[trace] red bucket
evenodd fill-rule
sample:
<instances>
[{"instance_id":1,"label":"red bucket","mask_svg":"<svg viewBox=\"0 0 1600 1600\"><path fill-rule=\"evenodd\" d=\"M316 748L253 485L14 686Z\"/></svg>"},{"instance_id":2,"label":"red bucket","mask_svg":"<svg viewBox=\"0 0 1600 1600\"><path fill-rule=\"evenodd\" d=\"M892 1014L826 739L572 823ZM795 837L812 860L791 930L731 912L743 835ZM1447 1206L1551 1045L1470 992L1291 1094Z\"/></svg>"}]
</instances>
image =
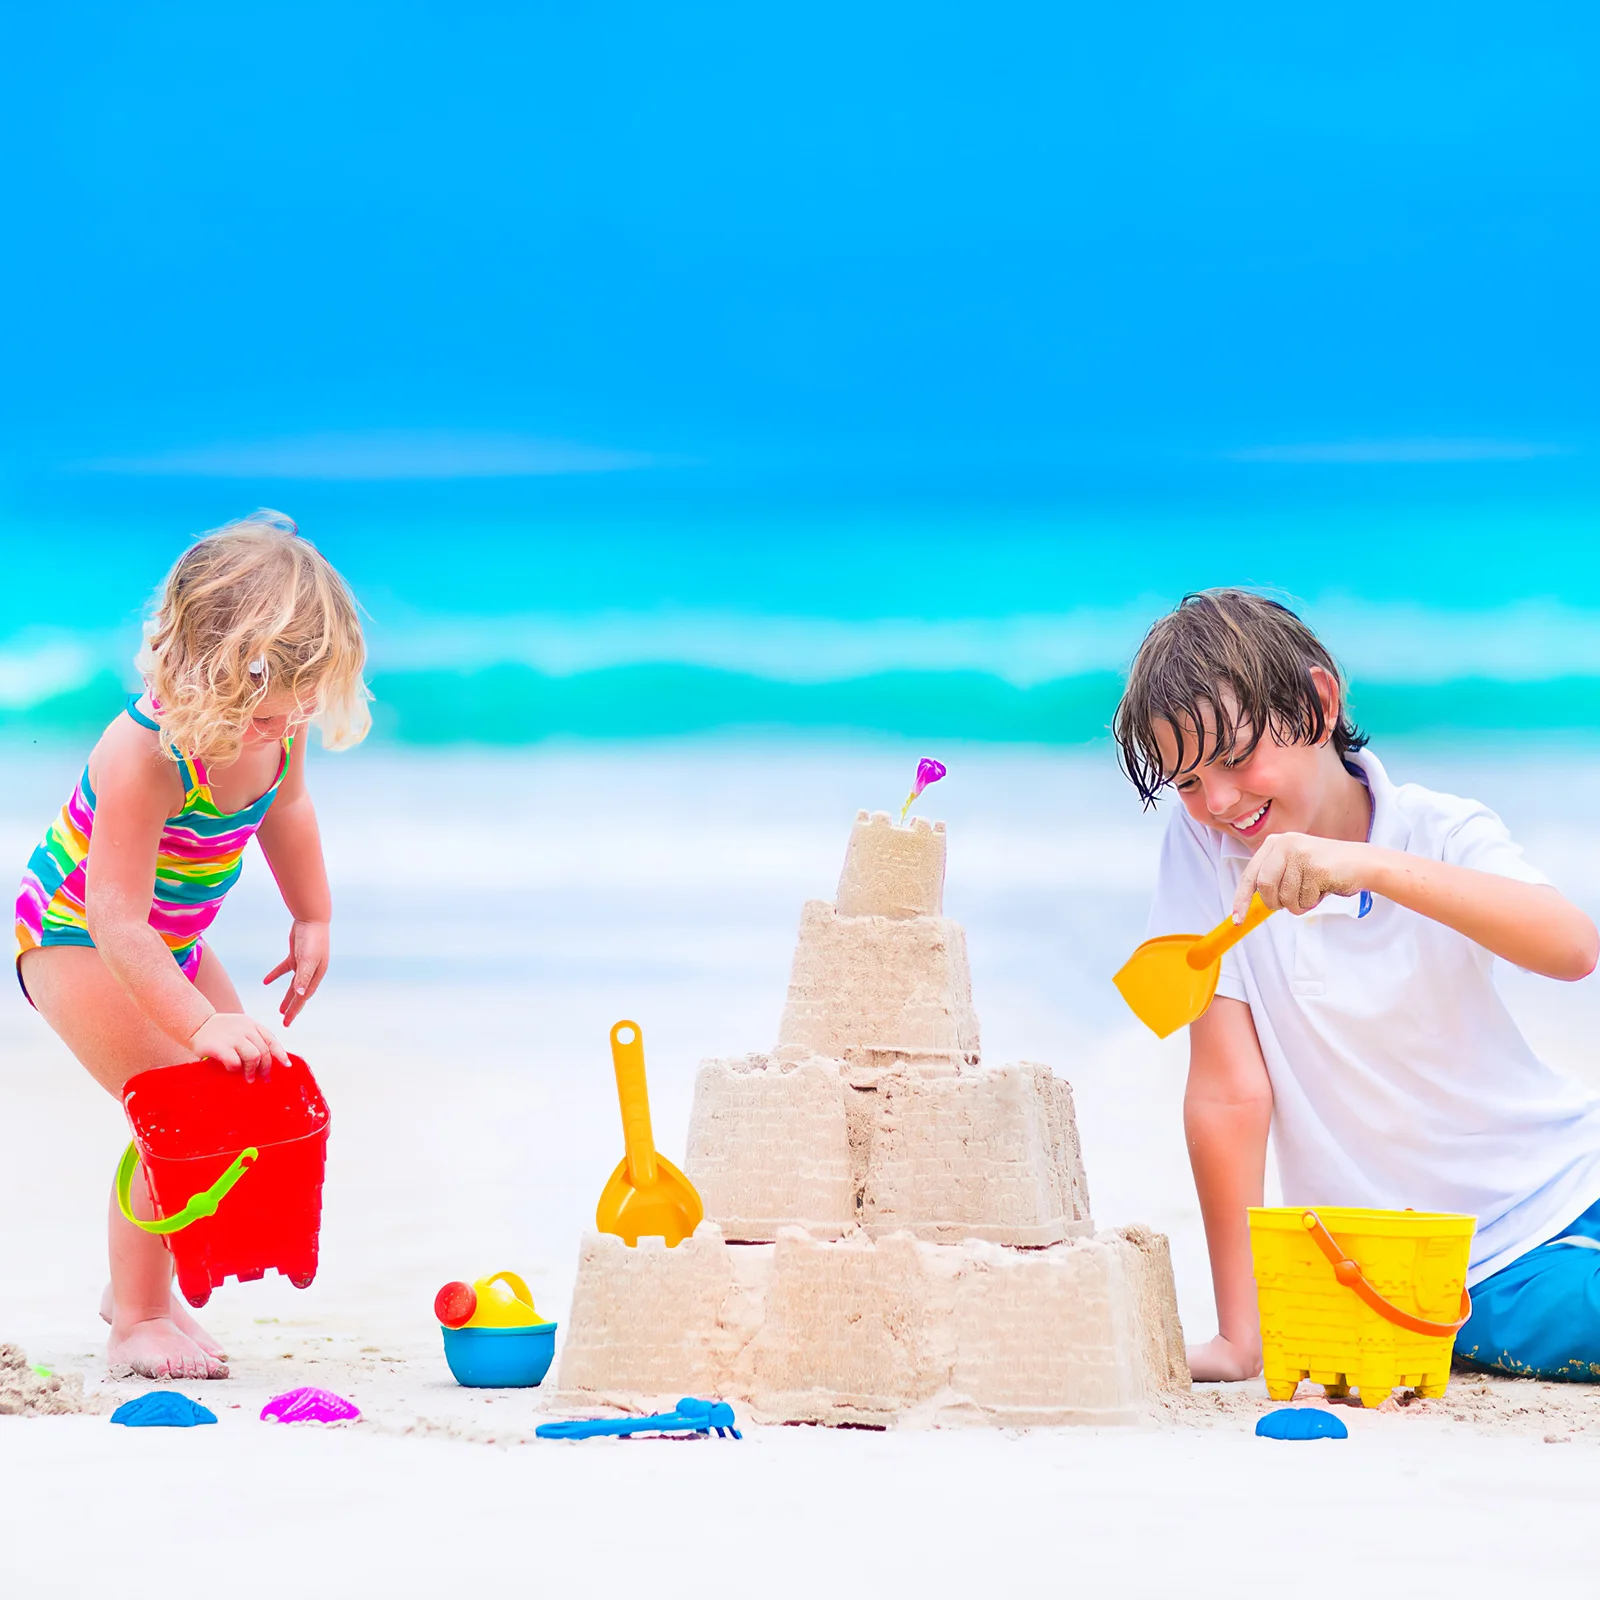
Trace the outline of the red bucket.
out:
<instances>
[{"instance_id":1,"label":"red bucket","mask_svg":"<svg viewBox=\"0 0 1600 1600\"><path fill-rule=\"evenodd\" d=\"M291 1055L289 1067L275 1066L269 1077L250 1082L210 1060L139 1073L124 1084L123 1103L134 1137L118 1171L118 1193L125 1216L147 1231L163 1235L175 1259L177 1282L189 1304L199 1308L228 1276L255 1281L272 1266L302 1289L316 1274L329 1110L304 1060ZM133 1170L142 1163L157 1219L150 1223L133 1217L128 1202Z\"/></svg>"}]
</instances>

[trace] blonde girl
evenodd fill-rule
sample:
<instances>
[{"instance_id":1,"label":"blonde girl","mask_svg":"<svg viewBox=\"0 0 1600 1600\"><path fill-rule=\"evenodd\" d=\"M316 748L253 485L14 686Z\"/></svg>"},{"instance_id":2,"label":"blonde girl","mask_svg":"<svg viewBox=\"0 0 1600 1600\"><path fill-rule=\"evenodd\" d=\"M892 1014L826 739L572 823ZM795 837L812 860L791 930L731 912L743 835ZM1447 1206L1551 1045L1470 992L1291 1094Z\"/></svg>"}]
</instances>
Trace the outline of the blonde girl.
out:
<instances>
[{"instance_id":1,"label":"blonde girl","mask_svg":"<svg viewBox=\"0 0 1600 1600\"><path fill-rule=\"evenodd\" d=\"M290 978L278 1012L289 1026L316 990L328 966L331 903L315 814L304 777L304 724L315 721L328 748L350 747L369 730L363 641L355 604L344 581L286 517L260 511L194 542L168 574L138 664L146 686L100 736L77 788L29 861L17 903L17 973L24 993L101 1086L119 1098L126 1079L140 1072L206 1056L251 1079L287 1057L274 1032L249 1016L205 933L241 869L245 844L257 838L292 919L287 955L263 981ZM226 1377L224 1354L172 1295L170 1257L161 1239L129 1225L113 1200L109 1214L111 1284L101 1313L110 1323L110 1365L157 1378ZM134 1187L135 1209L152 1216L141 1177Z\"/></svg>"}]
</instances>

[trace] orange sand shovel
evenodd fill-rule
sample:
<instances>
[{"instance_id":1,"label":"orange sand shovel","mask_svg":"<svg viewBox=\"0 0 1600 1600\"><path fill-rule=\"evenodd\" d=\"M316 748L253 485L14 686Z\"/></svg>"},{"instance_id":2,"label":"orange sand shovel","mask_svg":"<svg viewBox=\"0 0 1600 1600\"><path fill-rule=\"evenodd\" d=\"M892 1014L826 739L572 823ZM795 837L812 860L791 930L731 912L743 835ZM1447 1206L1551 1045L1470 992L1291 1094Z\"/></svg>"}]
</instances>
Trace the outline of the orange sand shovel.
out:
<instances>
[{"instance_id":1,"label":"orange sand shovel","mask_svg":"<svg viewBox=\"0 0 1600 1600\"><path fill-rule=\"evenodd\" d=\"M654 1149L641 1031L635 1022L621 1020L612 1027L610 1037L623 1124L626 1153L605 1186L596 1209L597 1230L620 1236L631 1247L642 1237L662 1237L670 1249L692 1234L704 1215L703 1202L690 1181Z\"/></svg>"},{"instance_id":2,"label":"orange sand shovel","mask_svg":"<svg viewBox=\"0 0 1600 1600\"><path fill-rule=\"evenodd\" d=\"M1113 980L1133 1012L1162 1039L1197 1019L1207 1010L1215 994L1221 957L1274 913L1255 895L1242 922L1235 924L1230 917L1204 935L1170 935L1151 939L1140 945Z\"/></svg>"}]
</instances>

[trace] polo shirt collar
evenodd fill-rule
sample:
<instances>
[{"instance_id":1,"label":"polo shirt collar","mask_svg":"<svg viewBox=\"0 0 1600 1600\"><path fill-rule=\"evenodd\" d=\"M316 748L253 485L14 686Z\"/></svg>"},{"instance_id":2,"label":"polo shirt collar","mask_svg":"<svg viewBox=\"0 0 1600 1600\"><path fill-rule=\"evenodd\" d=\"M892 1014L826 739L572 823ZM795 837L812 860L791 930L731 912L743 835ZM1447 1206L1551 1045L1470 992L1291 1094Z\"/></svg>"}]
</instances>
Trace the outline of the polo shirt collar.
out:
<instances>
[{"instance_id":1,"label":"polo shirt collar","mask_svg":"<svg viewBox=\"0 0 1600 1600\"><path fill-rule=\"evenodd\" d=\"M1369 842L1380 847L1404 851L1409 848L1411 829L1399 806L1397 786L1390 780L1382 764L1369 749L1352 752L1347 764L1359 769L1366 780L1373 803L1372 825L1369 834Z\"/></svg>"}]
</instances>

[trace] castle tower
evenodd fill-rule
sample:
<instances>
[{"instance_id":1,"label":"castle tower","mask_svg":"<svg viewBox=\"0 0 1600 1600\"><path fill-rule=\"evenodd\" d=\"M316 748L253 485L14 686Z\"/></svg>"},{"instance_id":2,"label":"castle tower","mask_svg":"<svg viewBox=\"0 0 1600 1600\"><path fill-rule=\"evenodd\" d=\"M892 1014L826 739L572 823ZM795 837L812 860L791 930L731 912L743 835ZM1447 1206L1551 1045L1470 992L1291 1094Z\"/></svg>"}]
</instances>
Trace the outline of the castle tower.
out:
<instances>
[{"instance_id":1,"label":"castle tower","mask_svg":"<svg viewBox=\"0 0 1600 1600\"><path fill-rule=\"evenodd\" d=\"M976 1065L980 1031L973 1007L964 929L942 914L945 850L945 826L916 819L909 828L895 827L887 814L860 812L853 827L835 904L813 900L805 904L775 1056L780 1061L817 1056L846 1062L860 1074L909 1062Z\"/></svg>"}]
</instances>

